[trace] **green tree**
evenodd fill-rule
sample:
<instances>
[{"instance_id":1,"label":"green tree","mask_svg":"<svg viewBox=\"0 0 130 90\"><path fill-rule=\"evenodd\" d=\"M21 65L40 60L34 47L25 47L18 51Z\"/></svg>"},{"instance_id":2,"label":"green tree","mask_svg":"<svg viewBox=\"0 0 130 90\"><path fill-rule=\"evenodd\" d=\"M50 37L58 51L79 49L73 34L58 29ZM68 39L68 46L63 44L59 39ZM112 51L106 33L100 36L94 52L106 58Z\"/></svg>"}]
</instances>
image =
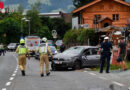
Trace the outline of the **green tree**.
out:
<instances>
[{"instance_id":1,"label":"green tree","mask_svg":"<svg viewBox=\"0 0 130 90\"><path fill-rule=\"evenodd\" d=\"M71 23L65 23L64 19L62 18L54 18L52 19L53 25L53 29L57 31L58 35L58 37L62 39L64 36L64 35L66 32L67 31L71 29Z\"/></svg>"},{"instance_id":2,"label":"green tree","mask_svg":"<svg viewBox=\"0 0 130 90\"><path fill-rule=\"evenodd\" d=\"M95 0L73 0L73 3L76 8L78 8L84 5L93 1Z\"/></svg>"},{"instance_id":3,"label":"green tree","mask_svg":"<svg viewBox=\"0 0 130 90\"><path fill-rule=\"evenodd\" d=\"M35 4L31 5L31 10L28 10L27 12L27 16L26 14L28 20L29 19L30 20L31 30L31 34L34 34L38 31L36 30L40 30L42 26L41 20L39 14L40 3L41 4L40 2L36 2Z\"/></svg>"},{"instance_id":4,"label":"green tree","mask_svg":"<svg viewBox=\"0 0 130 90\"><path fill-rule=\"evenodd\" d=\"M33 34L37 32L37 29L38 31L41 27L42 26L40 17L39 16L39 12L36 10L30 10L28 11L27 12L27 19L31 20L30 21L31 29L31 34Z\"/></svg>"},{"instance_id":5,"label":"green tree","mask_svg":"<svg viewBox=\"0 0 130 90\"><path fill-rule=\"evenodd\" d=\"M20 15L21 16L22 15L24 10L23 9L22 5L20 4L19 4L17 12L19 16Z\"/></svg>"},{"instance_id":6,"label":"green tree","mask_svg":"<svg viewBox=\"0 0 130 90\"><path fill-rule=\"evenodd\" d=\"M16 42L20 41L19 40L20 30L20 25L19 21L15 18L11 17L7 17L2 20L0 20L0 28L1 26L0 31L0 33L1 35L0 34L1 42L5 43ZM3 34L6 34L6 37L3 36Z\"/></svg>"},{"instance_id":7,"label":"green tree","mask_svg":"<svg viewBox=\"0 0 130 90\"><path fill-rule=\"evenodd\" d=\"M70 45L78 45L76 44L83 45L88 45L88 38L90 41L90 45L97 45L98 43L98 39L99 39L97 34L94 30L90 29L81 29L77 30L70 30L65 33L64 40L65 44Z\"/></svg>"},{"instance_id":8,"label":"green tree","mask_svg":"<svg viewBox=\"0 0 130 90\"><path fill-rule=\"evenodd\" d=\"M42 37L46 37L48 39L52 39L52 36L50 31L48 27L47 26L43 26L40 30L37 31L37 35L41 37L42 39Z\"/></svg>"}]
</instances>

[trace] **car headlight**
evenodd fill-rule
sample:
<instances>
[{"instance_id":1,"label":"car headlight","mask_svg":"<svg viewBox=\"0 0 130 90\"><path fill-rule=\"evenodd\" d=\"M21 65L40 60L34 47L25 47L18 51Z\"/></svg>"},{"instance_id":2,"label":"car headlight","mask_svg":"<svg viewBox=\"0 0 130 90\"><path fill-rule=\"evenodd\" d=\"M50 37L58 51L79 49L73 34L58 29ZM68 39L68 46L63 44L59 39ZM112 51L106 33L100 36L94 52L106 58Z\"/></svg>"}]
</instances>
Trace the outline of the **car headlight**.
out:
<instances>
[{"instance_id":1,"label":"car headlight","mask_svg":"<svg viewBox=\"0 0 130 90\"><path fill-rule=\"evenodd\" d=\"M72 57L67 59L68 60L72 60L72 61L77 59L77 57Z\"/></svg>"},{"instance_id":2,"label":"car headlight","mask_svg":"<svg viewBox=\"0 0 130 90\"><path fill-rule=\"evenodd\" d=\"M55 51L55 55L56 54L59 52Z\"/></svg>"}]
</instances>

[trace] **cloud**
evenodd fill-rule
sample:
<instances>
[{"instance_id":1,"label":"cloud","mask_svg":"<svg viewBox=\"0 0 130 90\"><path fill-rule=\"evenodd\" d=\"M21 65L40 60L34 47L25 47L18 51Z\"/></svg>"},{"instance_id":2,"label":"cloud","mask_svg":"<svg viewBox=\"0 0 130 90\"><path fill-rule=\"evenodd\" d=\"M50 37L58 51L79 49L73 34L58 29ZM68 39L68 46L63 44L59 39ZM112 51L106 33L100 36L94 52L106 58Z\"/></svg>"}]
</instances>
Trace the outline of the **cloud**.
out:
<instances>
[{"instance_id":1,"label":"cloud","mask_svg":"<svg viewBox=\"0 0 130 90\"><path fill-rule=\"evenodd\" d=\"M51 6L51 4L50 0L28 0L29 5L30 4L33 4L39 1L42 2L40 3L46 5Z\"/></svg>"},{"instance_id":2,"label":"cloud","mask_svg":"<svg viewBox=\"0 0 130 90\"><path fill-rule=\"evenodd\" d=\"M59 13L57 12L61 11L65 13L66 11L62 10L64 9L58 8L60 9L52 10L51 13Z\"/></svg>"},{"instance_id":3,"label":"cloud","mask_svg":"<svg viewBox=\"0 0 130 90\"><path fill-rule=\"evenodd\" d=\"M68 5L67 8L68 10L76 8L73 6L75 5Z\"/></svg>"}]
</instances>

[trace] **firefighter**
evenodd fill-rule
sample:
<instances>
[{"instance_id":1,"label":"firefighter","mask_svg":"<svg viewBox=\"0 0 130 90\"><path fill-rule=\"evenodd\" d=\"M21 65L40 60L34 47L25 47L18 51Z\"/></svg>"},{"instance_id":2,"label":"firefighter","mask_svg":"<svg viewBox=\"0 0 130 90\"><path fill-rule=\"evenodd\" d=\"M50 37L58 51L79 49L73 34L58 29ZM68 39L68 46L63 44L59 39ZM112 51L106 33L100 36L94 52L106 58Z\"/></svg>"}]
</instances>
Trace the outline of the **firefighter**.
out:
<instances>
[{"instance_id":1,"label":"firefighter","mask_svg":"<svg viewBox=\"0 0 130 90\"><path fill-rule=\"evenodd\" d=\"M48 47L47 38L43 37L45 38L42 38L42 40L37 52L41 53L40 54L40 74L42 78L44 75L44 71L43 73L44 67L44 62L46 66L46 75L49 76L50 75L49 68L49 59L48 54L50 54L53 58L52 53L49 46Z\"/></svg>"},{"instance_id":2,"label":"firefighter","mask_svg":"<svg viewBox=\"0 0 130 90\"><path fill-rule=\"evenodd\" d=\"M28 58L30 61L30 57L27 46L25 46L25 40L23 39L20 40L20 44L17 48L16 51L18 54L18 62L20 70L21 70L22 76L23 76L27 75L25 74L26 64L26 56L28 53Z\"/></svg>"}]
</instances>

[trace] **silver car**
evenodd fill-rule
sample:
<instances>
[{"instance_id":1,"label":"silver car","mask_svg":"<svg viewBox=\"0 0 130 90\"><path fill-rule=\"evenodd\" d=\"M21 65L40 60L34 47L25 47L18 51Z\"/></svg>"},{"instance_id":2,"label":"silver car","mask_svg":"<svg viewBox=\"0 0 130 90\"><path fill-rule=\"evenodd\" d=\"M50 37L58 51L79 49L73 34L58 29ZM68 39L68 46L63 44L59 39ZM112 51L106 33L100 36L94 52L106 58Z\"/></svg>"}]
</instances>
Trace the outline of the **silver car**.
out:
<instances>
[{"instance_id":1,"label":"silver car","mask_svg":"<svg viewBox=\"0 0 130 90\"><path fill-rule=\"evenodd\" d=\"M72 47L66 50L62 53L61 53L54 55L52 62L52 70L55 70L61 68L68 68L79 69L84 67L93 66L99 66L100 64L100 55L97 54L98 48L99 47L93 46L75 46L73 47Z\"/></svg>"}]
</instances>

